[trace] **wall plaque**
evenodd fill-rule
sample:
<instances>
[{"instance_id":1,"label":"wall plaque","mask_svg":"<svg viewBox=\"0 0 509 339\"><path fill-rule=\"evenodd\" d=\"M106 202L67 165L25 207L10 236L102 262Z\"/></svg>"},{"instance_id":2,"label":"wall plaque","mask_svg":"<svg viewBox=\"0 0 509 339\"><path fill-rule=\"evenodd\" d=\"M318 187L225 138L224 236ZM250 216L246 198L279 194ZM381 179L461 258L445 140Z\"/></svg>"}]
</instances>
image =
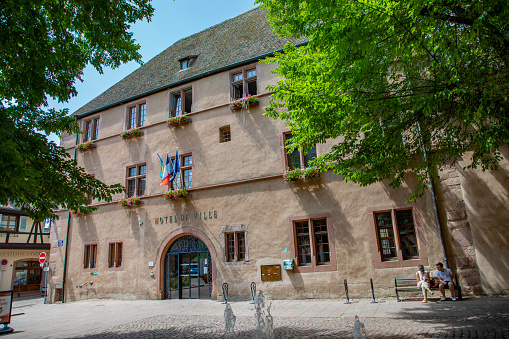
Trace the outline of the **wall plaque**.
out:
<instances>
[{"instance_id":1,"label":"wall plaque","mask_svg":"<svg viewBox=\"0 0 509 339\"><path fill-rule=\"evenodd\" d=\"M261 268L261 280L264 281L278 281L282 280L281 277L281 265L262 265Z\"/></svg>"}]
</instances>

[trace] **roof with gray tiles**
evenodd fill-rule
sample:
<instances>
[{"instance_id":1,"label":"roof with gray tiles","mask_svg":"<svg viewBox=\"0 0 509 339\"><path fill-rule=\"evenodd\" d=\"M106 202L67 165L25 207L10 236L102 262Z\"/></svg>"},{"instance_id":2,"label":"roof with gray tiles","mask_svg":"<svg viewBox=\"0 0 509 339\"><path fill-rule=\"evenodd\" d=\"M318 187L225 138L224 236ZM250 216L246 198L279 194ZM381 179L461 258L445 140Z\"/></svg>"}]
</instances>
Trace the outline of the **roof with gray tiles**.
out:
<instances>
[{"instance_id":1,"label":"roof with gray tiles","mask_svg":"<svg viewBox=\"0 0 509 339\"><path fill-rule=\"evenodd\" d=\"M199 77L236 66L245 61L252 60L282 49L287 42L295 44L306 43L306 38L297 39L283 38L274 35L266 17L266 12L257 7L244 13L188 37L179 40L119 82L114 85L74 113L74 115L84 115L124 103L149 94L190 81ZM189 56L198 56L194 64L184 71L180 71L180 60Z\"/></svg>"}]
</instances>

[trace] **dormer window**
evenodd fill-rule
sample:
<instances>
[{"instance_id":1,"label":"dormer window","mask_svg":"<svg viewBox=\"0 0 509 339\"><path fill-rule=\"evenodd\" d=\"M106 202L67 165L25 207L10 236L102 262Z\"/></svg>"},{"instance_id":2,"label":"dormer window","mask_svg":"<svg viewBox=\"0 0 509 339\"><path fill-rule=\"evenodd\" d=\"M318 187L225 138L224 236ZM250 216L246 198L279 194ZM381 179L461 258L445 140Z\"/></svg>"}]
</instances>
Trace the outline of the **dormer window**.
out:
<instances>
[{"instance_id":1,"label":"dormer window","mask_svg":"<svg viewBox=\"0 0 509 339\"><path fill-rule=\"evenodd\" d=\"M189 56L179 60L180 62L180 70L184 70L190 67L194 64L195 61L197 56Z\"/></svg>"}]
</instances>

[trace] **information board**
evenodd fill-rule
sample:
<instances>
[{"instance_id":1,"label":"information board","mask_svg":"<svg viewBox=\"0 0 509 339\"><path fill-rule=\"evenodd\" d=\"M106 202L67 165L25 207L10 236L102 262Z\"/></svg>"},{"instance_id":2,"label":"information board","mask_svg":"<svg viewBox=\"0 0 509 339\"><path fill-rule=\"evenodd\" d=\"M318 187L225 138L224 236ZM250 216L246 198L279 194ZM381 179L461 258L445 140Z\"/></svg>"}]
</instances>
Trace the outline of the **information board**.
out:
<instances>
[{"instance_id":1,"label":"information board","mask_svg":"<svg viewBox=\"0 0 509 339\"><path fill-rule=\"evenodd\" d=\"M262 265L261 268L261 280L264 281L277 281L282 280L281 275L281 265Z\"/></svg>"},{"instance_id":2,"label":"information board","mask_svg":"<svg viewBox=\"0 0 509 339\"><path fill-rule=\"evenodd\" d=\"M0 291L0 324L9 324L11 319L12 301L13 291L11 290L9 291Z\"/></svg>"}]
</instances>

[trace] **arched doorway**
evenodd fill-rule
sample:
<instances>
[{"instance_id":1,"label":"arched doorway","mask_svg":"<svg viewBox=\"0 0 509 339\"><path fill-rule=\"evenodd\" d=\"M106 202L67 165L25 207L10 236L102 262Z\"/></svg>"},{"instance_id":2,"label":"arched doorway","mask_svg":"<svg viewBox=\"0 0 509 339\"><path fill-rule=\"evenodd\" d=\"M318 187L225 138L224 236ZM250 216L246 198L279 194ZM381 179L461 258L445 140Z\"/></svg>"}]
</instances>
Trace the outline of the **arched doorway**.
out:
<instances>
[{"instance_id":1,"label":"arched doorway","mask_svg":"<svg viewBox=\"0 0 509 339\"><path fill-rule=\"evenodd\" d=\"M164 258L164 280L163 287L164 293L163 295L164 299L210 299L212 292L212 262L209 250L204 242L196 236L190 235L185 235L175 240L170 246L167 251Z\"/></svg>"}]
</instances>

